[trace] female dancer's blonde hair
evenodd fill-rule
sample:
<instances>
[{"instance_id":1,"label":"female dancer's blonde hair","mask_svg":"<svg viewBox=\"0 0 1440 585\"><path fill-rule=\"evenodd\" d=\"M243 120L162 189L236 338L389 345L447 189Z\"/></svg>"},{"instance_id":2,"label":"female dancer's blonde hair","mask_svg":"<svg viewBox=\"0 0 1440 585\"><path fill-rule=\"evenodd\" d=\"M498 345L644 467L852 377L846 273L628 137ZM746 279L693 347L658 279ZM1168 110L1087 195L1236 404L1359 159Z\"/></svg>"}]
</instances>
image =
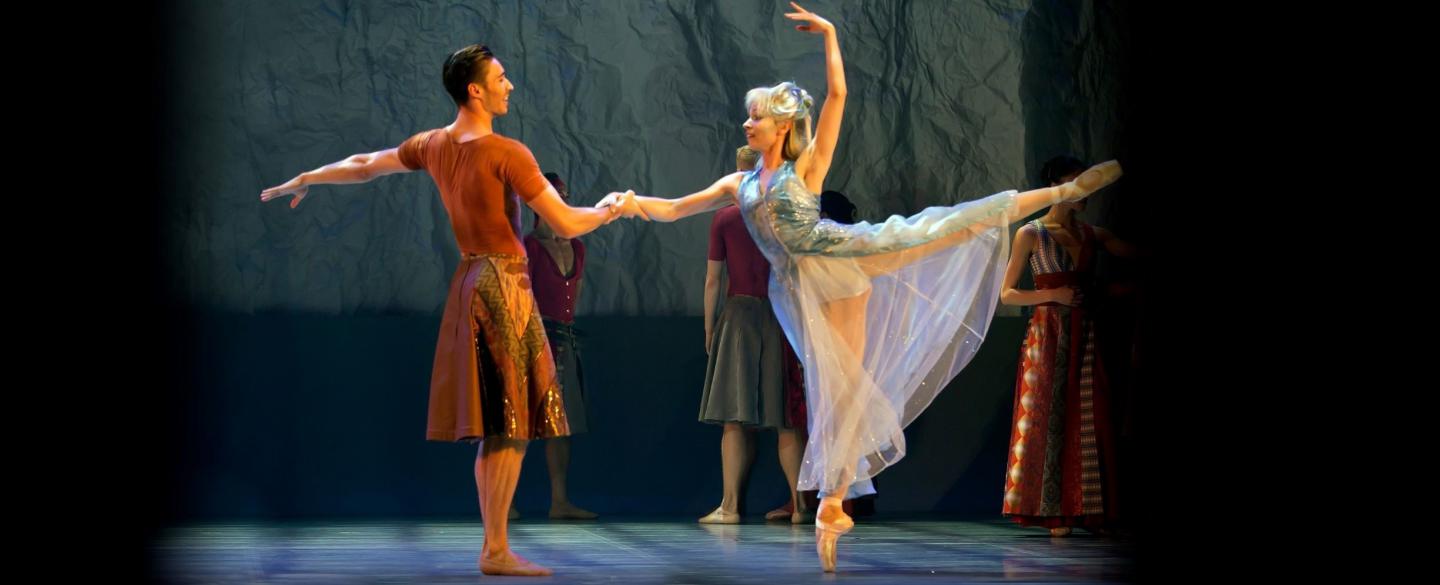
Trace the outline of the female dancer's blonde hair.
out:
<instances>
[{"instance_id":1,"label":"female dancer's blonde hair","mask_svg":"<svg viewBox=\"0 0 1440 585\"><path fill-rule=\"evenodd\" d=\"M759 87L748 91L745 97L746 112L750 112L758 106L759 114L765 117L771 117L777 120L789 120L794 122L792 129L783 137L784 143L782 154L786 160L796 160L813 139L812 132L811 112L814 102L809 93L792 82L783 82L772 87Z\"/></svg>"}]
</instances>

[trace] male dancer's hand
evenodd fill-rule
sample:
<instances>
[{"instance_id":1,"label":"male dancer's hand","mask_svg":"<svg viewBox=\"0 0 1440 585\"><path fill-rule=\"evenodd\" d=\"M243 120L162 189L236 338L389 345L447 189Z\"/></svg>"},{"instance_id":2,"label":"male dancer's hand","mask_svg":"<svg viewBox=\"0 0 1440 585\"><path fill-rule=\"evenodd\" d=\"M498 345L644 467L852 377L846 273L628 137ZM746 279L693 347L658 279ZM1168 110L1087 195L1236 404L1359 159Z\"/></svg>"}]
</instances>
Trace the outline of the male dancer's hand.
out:
<instances>
[{"instance_id":1,"label":"male dancer's hand","mask_svg":"<svg viewBox=\"0 0 1440 585\"><path fill-rule=\"evenodd\" d=\"M650 217L645 212L635 197L633 190L628 190L624 192L611 192L594 206L598 208L615 207L620 215L627 218L639 217L650 222Z\"/></svg>"},{"instance_id":2,"label":"male dancer's hand","mask_svg":"<svg viewBox=\"0 0 1440 585\"><path fill-rule=\"evenodd\" d=\"M618 192L611 192L595 204L594 207L599 208L614 207L617 205L619 198L625 194Z\"/></svg>"},{"instance_id":3,"label":"male dancer's hand","mask_svg":"<svg viewBox=\"0 0 1440 585\"><path fill-rule=\"evenodd\" d=\"M262 202L267 202L273 199L292 194L295 195L290 204L292 209L297 207L300 202L307 194L308 190L308 186L303 184L302 178L302 174L281 185L273 187L263 190L260 197Z\"/></svg>"}]
</instances>

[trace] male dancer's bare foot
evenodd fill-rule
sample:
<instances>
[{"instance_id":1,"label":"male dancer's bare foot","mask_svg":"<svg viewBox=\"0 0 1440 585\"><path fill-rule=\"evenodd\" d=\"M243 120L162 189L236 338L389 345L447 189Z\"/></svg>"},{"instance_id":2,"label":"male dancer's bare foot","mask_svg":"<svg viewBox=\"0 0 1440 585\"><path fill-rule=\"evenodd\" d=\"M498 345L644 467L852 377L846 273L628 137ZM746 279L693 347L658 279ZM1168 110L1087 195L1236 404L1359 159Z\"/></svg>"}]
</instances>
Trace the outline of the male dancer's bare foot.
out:
<instances>
[{"instance_id":1,"label":"male dancer's bare foot","mask_svg":"<svg viewBox=\"0 0 1440 585\"><path fill-rule=\"evenodd\" d=\"M741 520L740 515L736 512L727 512L718 506L714 511L698 520L701 524L739 524Z\"/></svg>"},{"instance_id":2,"label":"male dancer's bare foot","mask_svg":"<svg viewBox=\"0 0 1440 585\"><path fill-rule=\"evenodd\" d=\"M1069 527L1058 527L1049 529L1051 537L1064 537L1068 536L1072 533L1072 529Z\"/></svg>"},{"instance_id":3,"label":"male dancer's bare foot","mask_svg":"<svg viewBox=\"0 0 1440 585\"><path fill-rule=\"evenodd\" d=\"M588 520L598 518L598 514L581 508L569 502L552 503L549 513L550 519L569 519Z\"/></svg>"},{"instance_id":4,"label":"male dancer's bare foot","mask_svg":"<svg viewBox=\"0 0 1440 585\"><path fill-rule=\"evenodd\" d=\"M479 562L479 566L482 573L488 575L535 576L549 576L554 573L549 569L531 562L507 550L497 555L482 554Z\"/></svg>"}]
</instances>

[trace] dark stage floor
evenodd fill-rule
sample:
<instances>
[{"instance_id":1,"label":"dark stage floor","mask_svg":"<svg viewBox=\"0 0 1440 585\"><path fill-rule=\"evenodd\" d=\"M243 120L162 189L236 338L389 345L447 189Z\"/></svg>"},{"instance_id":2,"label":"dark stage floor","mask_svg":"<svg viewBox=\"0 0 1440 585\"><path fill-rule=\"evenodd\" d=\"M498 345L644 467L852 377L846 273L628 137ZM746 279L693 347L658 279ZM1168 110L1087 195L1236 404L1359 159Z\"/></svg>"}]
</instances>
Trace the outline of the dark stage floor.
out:
<instances>
[{"instance_id":1,"label":"dark stage floor","mask_svg":"<svg viewBox=\"0 0 1440 585\"><path fill-rule=\"evenodd\" d=\"M1081 531L1069 537L1052 539L1044 529L1025 529L1005 522L939 521L876 518L859 520L856 529L841 540L839 575L822 575L814 552L813 527L756 521L736 526L705 526L688 519L611 519L589 522L553 522L542 519L523 519L511 524L512 547L525 557L554 569L556 576L543 578L481 576L475 564L483 536L480 522L225 523L171 528L155 543L156 567L163 580L179 583L466 583L470 582L719 584L724 583L873 583L1052 582L1075 583L1126 582L1130 577L1132 545L1123 538L1097 537Z\"/></svg>"}]
</instances>

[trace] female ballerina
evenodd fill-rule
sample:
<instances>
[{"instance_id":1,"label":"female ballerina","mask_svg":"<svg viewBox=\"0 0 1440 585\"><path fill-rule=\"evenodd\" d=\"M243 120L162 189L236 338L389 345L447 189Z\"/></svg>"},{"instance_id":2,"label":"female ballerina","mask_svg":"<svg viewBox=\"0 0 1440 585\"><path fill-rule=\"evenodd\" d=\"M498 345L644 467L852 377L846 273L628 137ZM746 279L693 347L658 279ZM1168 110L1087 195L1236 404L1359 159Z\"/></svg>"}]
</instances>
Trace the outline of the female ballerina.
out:
<instances>
[{"instance_id":1,"label":"female ballerina","mask_svg":"<svg viewBox=\"0 0 1440 585\"><path fill-rule=\"evenodd\" d=\"M1079 200L1120 177L1120 166L1113 161L1094 166L1069 183L1020 193L1013 190L949 207L932 207L909 217L893 216L881 224L860 223L847 225L820 219L818 197L835 152L845 105L846 85L836 29L831 22L792 3L786 18L799 22L797 30L824 37L829 91L812 133L812 96L792 82L749 90L744 100L749 116L743 125L748 145L763 154L755 171L730 173L699 192L673 199L635 196L645 218L667 222L737 204L747 229L770 264L769 298L787 338L803 362L810 431L797 486L800 490L821 489L821 503L815 519L817 551L823 571L835 571L837 538L854 527L841 505L851 483L870 478L904 456L904 429L977 352L999 295L1007 253L1009 224L1057 202ZM609 195L596 205L607 206L632 194Z\"/></svg>"}]
</instances>

